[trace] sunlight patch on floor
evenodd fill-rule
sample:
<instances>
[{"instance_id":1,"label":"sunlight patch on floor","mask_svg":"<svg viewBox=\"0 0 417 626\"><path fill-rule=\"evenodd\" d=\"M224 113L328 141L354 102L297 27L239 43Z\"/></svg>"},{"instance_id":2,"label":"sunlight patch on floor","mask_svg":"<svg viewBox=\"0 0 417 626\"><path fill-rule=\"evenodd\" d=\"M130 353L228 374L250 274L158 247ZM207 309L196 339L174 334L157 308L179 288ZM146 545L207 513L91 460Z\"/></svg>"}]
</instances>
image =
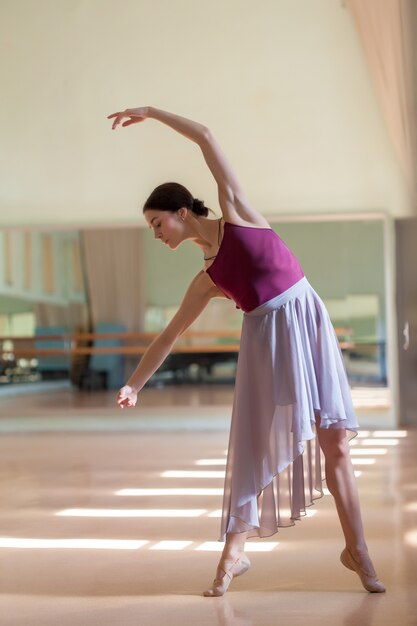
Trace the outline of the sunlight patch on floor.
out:
<instances>
[{"instance_id":1,"label":"sunlight patch on floor","mask_svg":"<svg viewBox=\"0 0 417 626\"><path fill-rule=\"evenodd\" d=\"M206 479L215 478L224 478L226 472L222 471L210 470L203 471L183 470L170 470L160 473L161 477L168 478L202 478Z\"/></svg>"},{"instance_id":2,"label":"sunlight patch on floor","mask_svg":"<svg viewBox=\"0 0 417 626\"><path fill-rule=\"evenodd\" d=\"M136 489L122 489L115 492L115 495L120 496L134 496L132 497L141 496L190 496L219 496L223 495L223 488L138 488Z\"/></svg>"},{"instance_id":3,"label":"sunlight patch on floor","mask_svg":"<svg viewBox=\"0 0 417 626\"><path fill-rule=\"evenodd\" d=\"M55 513L56 516L69 517L99 517L112 518L116 517L121 518L137 518L150 517L161 518L166 517L170 518L173 517L177 518L186 517L201 517L207 513L207 509L68 509Z\"/></svg>"}]
</instances>

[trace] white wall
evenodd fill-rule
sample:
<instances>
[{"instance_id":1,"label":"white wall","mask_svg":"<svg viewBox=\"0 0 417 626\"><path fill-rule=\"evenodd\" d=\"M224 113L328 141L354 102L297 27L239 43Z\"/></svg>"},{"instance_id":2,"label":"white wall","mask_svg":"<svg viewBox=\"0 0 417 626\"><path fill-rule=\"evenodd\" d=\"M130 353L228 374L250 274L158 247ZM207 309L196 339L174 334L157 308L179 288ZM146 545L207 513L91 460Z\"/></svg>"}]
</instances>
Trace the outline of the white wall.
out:
<instances>
[{"instance_id":1,"label":"white wall","mask_svg":"<svg viewBox=\"0 0 417 626\"><path fill-rule=\"evenodd\" d=\"M129 223L142 219L138 208L156 183L179 179L210 206L216 207L216 189L196 146L154 121L135 127L112 132L105 115L123 108L151 104L194 118L210 126L226 150L254 205L267 214L383 210L395 216L409 214L403 178L387 134L351 18L340 0L188 0L2 0L0 7L0 33L2 44L0 59L0 217L2 224Z\"/></svg>"}]
</instances>

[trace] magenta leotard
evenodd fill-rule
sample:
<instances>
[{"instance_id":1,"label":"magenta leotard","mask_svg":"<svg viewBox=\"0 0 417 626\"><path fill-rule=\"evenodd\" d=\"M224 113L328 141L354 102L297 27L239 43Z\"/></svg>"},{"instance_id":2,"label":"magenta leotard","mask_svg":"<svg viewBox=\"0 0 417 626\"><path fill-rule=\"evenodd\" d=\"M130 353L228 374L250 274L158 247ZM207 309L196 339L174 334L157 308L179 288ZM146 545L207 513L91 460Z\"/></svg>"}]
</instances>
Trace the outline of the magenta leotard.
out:
<instances>
[{"instance_id":1,"label":"magenta leotard","mask_svg":"<svg viewBox=\"0 0 417 626\"><path fill-rule=\"evenodd\" d=\"M285 291L292 286L305 275L296 257L275 232L270 228L250 227L242 226L225 222L223 238L216 257L213 262L206 271L214 283L245 312L249 312Z\"/></svg>"}]
</instances>

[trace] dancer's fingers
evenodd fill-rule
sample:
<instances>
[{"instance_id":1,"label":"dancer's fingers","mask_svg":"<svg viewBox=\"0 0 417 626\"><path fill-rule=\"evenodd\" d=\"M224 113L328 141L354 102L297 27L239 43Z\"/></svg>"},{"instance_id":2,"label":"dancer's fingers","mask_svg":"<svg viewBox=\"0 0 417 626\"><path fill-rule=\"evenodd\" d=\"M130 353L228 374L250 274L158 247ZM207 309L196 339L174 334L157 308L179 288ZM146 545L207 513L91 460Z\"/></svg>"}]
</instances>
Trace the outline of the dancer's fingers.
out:
<instances>
[{"instance_id":1,"label":"dancer's fingers","mask_svg":"<svg viewBox=\"0 0 417 626\"><path fill-rule=\"evenodd\" d=\"M125 111L112 114L106 117L109 119L114 119L112 129L114 129L122 122L123 118L131 118L124 122L123 122L122 126L126 126L144 121L146 119L146 115L140 115L139 113L140 109L126 109Z\"/></svg>"},{"instance_id":2,"label":"dancer's fingers","mask_svg":"<svg viewBox=\"0 0 417 626\"><path fill-rule=\"evenodd\" d=\"M129 117L129 113L128 115L126 111L121 112L115 113L109 116L108 115L108 119L115 118L112 125L112 129L115 129L120 122L121 122L124 117Z\"/></svg>"},{"instance_id":3,"label":"dancer's fingers","mask_svg":"<svg viewBox=\"0 0 417 626\"><path fill-rule=\"evenodd\" d=\"M116 117L112 125L112 129L115 129L119 123L120 123L123 118L124 114L123 113L119 113Z\"/></svg>"}]
</instances>

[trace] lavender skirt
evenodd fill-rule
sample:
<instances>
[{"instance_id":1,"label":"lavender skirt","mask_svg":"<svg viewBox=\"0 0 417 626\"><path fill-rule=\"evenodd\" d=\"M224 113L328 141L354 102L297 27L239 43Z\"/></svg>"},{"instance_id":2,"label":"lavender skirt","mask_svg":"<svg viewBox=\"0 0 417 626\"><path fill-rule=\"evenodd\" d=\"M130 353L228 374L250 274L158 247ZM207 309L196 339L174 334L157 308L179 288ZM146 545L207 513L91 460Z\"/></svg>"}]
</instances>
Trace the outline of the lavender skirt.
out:
<instances>
[{"instance_id":1,"label":"lavender skirt","mask_svg":"<svg viewBox=\"0 0 417 626\"><path fill-rule=\"evenodd\" d=\"M220 541L224 541L227 532L249 532L249 536L267 537L276 533L279 527L291 526L306 513L306 508L323 495L320 447L315 435L316 417L320 415L320 428L341 428L356 432L358 425L352 402L346 371L337 337L324 304L304 276L303 278L283 293L244 315L236 380L226 473Z\"/></svg>"}]
</instances>

